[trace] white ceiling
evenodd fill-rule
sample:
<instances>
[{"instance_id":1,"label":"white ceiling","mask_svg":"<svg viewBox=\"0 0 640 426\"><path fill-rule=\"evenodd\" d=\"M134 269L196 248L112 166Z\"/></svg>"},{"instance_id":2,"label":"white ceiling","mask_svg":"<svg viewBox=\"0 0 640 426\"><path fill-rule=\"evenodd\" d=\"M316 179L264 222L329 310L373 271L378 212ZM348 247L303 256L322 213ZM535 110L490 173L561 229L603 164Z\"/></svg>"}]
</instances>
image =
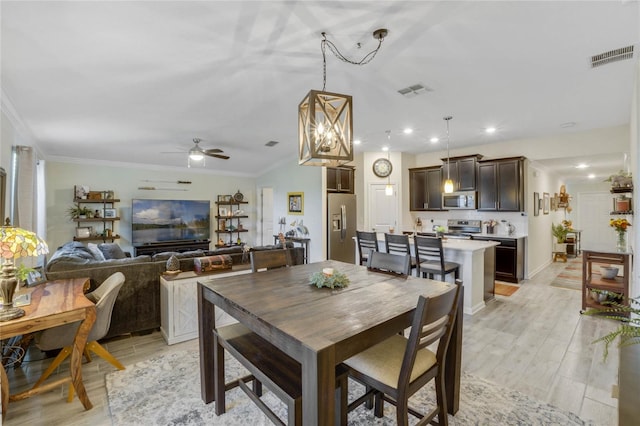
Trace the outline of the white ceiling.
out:
<instances>
[{"instance_id":1,"label":"white ceiling","mask_svg":"<svg viewBox=\"0 0 640 426\"><path fill-rule=\"evenodd\" d=\"M391 150L417 153L444 150L443 144L429 144L431 136L445 137L444 115L453 115L450 140L460 147L628 124L636 58L592 69L588 65L591 55L630 45L640 42L639 1L613 0L609 1L406 1L143 1L53 1L1 1L1 82L4 105L12 105L33 139L47 159L78 158L178 167L187 167L186 153L195 137L201 138L203 148L221 148L232 160L206 159L206 169L220 173L257 175L281 161L297 158L297 105L310 89L322 89L321 31L346 55L357 60L377 45L371 34L377 27L390 30L377 57L367 66L346 65L328 52L326 90L354 96L354 134L364 142L355 150L378 151L387 141L385 130L393 130ZM608 175L622 167L622 153L615 153L600 170L594 157L586 157L597 174ZM397 91L419 82L431 90L414 98L404 98ZM486 135L482 130L489 125L499 128L493 136ZM410 137L400 132L405 126L416 129ZM553 163L537 157L536 162L553 168ZM281 142L274 149L264 146L270 140ZM561 124L575 122L574 127L562 128Z\"/></svg>"}]
</instances>

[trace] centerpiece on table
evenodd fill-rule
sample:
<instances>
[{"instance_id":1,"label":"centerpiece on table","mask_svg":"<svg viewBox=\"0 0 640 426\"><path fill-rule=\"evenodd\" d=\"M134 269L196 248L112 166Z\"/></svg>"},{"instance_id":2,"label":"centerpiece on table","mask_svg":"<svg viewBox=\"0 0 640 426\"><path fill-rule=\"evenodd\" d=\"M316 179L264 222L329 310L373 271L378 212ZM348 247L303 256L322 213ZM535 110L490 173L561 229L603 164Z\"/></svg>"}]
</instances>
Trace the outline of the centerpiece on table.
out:
<instances>
[{"instance_id":1,"label":"centerpiece on table","mask_svg":"<svg viewBox=\"0 0 640 426\"><path fill-rule=\"evenodd\" d=\"M311 275L310 280L310 284L315 286L319 288L326 287L333 289L336 288L342 288L347 287L350 282L347 276L340 272L336 271L332 268L324 268L322 272L317 272Z\"/></svg>"},{"instance_id":2,"label":"centerpiece on table","mask_svg":"<svg viewBox=\"0 0 640 426\"><path fill-rule=\"evenodd\" d=\"M619 218L617 219L610 219L610 226L614 228L618 235L617 242L617 246L618 250L626 251L627 247L626 236L627 227L631 226L630 222L625 218Z\"/></svg>"}]
</instances>

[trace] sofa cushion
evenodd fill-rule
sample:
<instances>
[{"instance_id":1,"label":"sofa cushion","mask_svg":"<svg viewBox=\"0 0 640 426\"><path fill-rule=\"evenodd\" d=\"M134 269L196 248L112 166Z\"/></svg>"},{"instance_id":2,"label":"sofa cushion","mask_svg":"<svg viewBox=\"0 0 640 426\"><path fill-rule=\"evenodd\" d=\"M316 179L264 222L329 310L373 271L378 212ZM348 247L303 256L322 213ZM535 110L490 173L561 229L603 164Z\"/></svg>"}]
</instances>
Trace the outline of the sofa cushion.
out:
<instances>
[{"instance_id":1,"label":"sofa cushion","mask_svg":"<svg viewBox=\"0 0 640 426\"><path fill-rule=\"evenodd\" d=\"M99 248L97 244L92 243L88 243L87 246L88 249L93 255L96 261L102 261L106 260L106 259L103 253Z\"/></svg>"},{"instance_id":2,"label":"sofa cushion","mask_svg":"<svg viewBox=\"0 0 640 426\"><path fill-rule=\"evenodd\" d=\"M200 257L204 256L205 252L201 250L192 250L194 251L178 252L164 252L155 254L151 257L153 262L164 261L168 260L173 254L180 259L193 258Z\"/></svg>"},{"instance_id":3,"label":"sofa cushion","mask_svg":"<svg viewBox=\"0 0 640 426\"><path fill-rule=\"evenodd\" d=\"M103 254L105 260L116 259L122 259L127 257L123 250L120 247L120 246L114 243L102 243L97 246Z\"/></svg>"}]
</instances>

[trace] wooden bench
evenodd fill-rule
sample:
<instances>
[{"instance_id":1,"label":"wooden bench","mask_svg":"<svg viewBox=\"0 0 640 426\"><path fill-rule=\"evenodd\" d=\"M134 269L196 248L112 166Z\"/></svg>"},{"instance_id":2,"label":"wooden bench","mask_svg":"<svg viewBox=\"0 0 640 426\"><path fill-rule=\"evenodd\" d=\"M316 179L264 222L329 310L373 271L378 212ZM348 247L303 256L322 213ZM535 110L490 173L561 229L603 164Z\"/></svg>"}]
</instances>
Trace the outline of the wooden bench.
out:
<instances>
[{"instance_id":1,"label":"wooden bench","mask_svg":"<svg viewBox=\"0 0 640 426\"><path fill-rule=\"evenodd\" d=\"M214 331L214 338L220 351L217 356L224 356L221 347L225 349L245 367L251 374L254 381L253 390L247 386L247 378L238 379L237 384L250 398L275 424L284 425L278 416L261 400L262 392L261 384L263 384L285 403L288 409L288 418L287 425L292 426L302 424L302 379L301 364L255 333L238 323L222 327ZM339 366L336 370L336 424L346 425L347 419L347 407L342 405L341 391L346 388L347 370ZM226 385L223 373L216 384L216 405L224 404L223 392L236 384Z\"/></svg>"}]
</instances>

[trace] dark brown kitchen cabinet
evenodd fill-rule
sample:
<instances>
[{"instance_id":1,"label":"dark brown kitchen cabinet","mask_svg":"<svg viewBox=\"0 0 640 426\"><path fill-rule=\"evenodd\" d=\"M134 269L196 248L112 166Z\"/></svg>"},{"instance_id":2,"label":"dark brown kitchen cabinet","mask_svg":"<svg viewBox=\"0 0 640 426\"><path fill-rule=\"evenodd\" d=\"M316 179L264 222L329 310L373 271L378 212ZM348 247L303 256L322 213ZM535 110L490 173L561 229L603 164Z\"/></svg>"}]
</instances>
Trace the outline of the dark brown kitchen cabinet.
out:
<instances>
[{"instance_id":1,"label":"dark brown kitchen cabinet","mask_svg":"<svg viewBox=\"0 0 640 426\"><path fill-rule=\"evenodd\" d=\"M327 168L326 172L327 174L327 191L331 192L354 193L354 169L347 167L341 167L339 168Z\"/></svg>"},{"instance_id":2,"label":"dark brown kitchen cabinet","mask_svg":"<svg viewBox=\"0 0 640 426\"><path fill-rule=\"evenodd\" d=\"M510 158L484 161L480 161L478 165L478 210L507 211L524 211L524 182L523 171L524 157Z\"/></svg>"},{"instance_id":3,"label":"dark brown kitchen cabinet","mask_svg":"<svg viewBox=\"0 0 640 426\"><path fill-rule=\"evenodd\" d=\"M409 169L410 197L410 211L441 210L442 206L442 201L441 197L442 191L442 169L439 165L435 167L428 167Z\"/></svg>"},{"instance_id":4,"label":"dark brown kitchen cabinet","mask_svg":"<svg viewBox=\"0 0 640 426\"><path fill-rule=\"evenodd\" d=\"M477 183L476 179L477 175L477 168L478 162L482 157L482 155L477 154L472 156L452 157L447 161L447 158L443 158L442 174L443 186L445 181L447 178L447 172L448 168L447 163L449 163L449 177L454 181L454 191L475 191L477 188Z\"/></svg>"},{"instance_id":5,"label":"dark brown kitchen cabinet","mask_svg":"<svg viewBox=\"0 0 640 426\"><path fill-rule=\"evenodd\" d=\"M495 249L495 279L507 282L518 283L524 278L524 238L511 238L479 237L473 236L473 240L490 241L495 241L501 243Z\"/></svg>"}]
</instances>

